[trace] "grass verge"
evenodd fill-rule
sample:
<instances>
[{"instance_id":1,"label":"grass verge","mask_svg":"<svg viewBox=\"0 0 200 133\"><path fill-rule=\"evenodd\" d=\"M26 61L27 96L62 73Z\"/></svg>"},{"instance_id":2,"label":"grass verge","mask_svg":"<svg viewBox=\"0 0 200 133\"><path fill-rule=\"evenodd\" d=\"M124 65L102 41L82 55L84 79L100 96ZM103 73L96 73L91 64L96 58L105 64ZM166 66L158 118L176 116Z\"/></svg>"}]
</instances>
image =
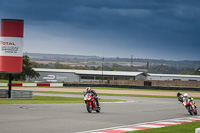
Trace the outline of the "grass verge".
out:
<instances>
[{"instance_id":1,"label":"grass verge","mask_svg":"<svg viewBox=\"0 0 200 133\"><path fill-rule=\"evenodd\" d=\"M12 83L32 83L30 82L20 81L16 81L12 80ZM9 83L9 80L0 80L0 83Z\"/></svg>"},{"instance_id":2,"label":"grass verge","mask_svg":"<svg viewBox=\"0 0 200 133\"><path fill-rule=\"evenodd\" d=\"M183 92L181 91L185 92L189 92L200 93L200 91L195 91L181 90L161 90L147 89L141 89L127 88L119 88L105 87L92 87L90 88L95 89L110 90L122 90L137 91L154 91L169 92ZM82 89L86 89L86 87L52 87L55 88L67 88Z\"/></svg>"},{"instance_id":3,"label":"grass verge","mask_svg":"<svg viewBox=\"0 0 200 133\"><path fill-rule=\"evenodd\" d=\"M56 103L84 103L84 102L83 98L66 97L62 97L50 96L33 96L33 99L0 99L0 104L41 104ZM99 103L100 102L123 102L124 100L107 99L100 99Z\"/></svg>"},{"instance_id":4,"label":"grass verge","mask_svg":"<svg viewBox=\"0 0 200 133\"><path fill-rule=\"evenodd\" d=\"M114 96L122 96L137 97L145 97L160 98L178 98L175 96L160 96L148 95L144 95L130 94L116 94L102 93L98 93L98 95ZM50 91L35 91L33 92L44 93L50 93L65 94L82 94L83 96L83 93L79 92L64 92ZM200 97L192 97L195 99L200 99Z\"/></svg>"},{"instance_id":5,"label":"grass verge","mask_svg":"<svg viewBox=\"0 0 200 133\"><path fill-rule=\"evenodd\" d=\"M127 132L128 133L195 133L195 128L200 128L200 121L196 121L198 122L194 122L184 123L182 124L169 126L161 128L149 129L135 131Z\"/></svg>"},{"instance_id":6,"label":"grass verge","mask_svg":"<svg viewBox=\"0 0 200 133\"><path fill-rule=\"evenodd\" d=\"M187 92L200 93L200 91L196 91L182 90L161 90L147 89L142 89L128 88L119 88L105 87L92 87L90 88L95 89L110 90L122 90L137 91L152 91L167 92ZM65 88L84 89L85 91L86 87L73 87L69 86L67 87L48 87L51 88ZM12 83L28 83L30 82L16 81L12 81ZM8 80L0 80L0 83L8 83ZM46 87L39 87L42 88L48 88ZM34 85L33 87L35 87Z\"/></svg>"}]
</instances>

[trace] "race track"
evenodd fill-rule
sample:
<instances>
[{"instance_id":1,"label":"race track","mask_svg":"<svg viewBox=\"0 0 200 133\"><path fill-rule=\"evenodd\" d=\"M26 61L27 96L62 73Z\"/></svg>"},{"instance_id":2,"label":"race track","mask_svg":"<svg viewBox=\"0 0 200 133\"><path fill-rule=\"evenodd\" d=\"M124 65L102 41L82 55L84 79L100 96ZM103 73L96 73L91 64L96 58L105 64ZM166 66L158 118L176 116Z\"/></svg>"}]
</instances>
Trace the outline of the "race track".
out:
<instances>
[{"instance_id":1,"label":"race track","mask_svg":"<svg viewBox=\"0 0 200 133\"><path fill-rule=\"evenodd\" d=\"M104 96L101 96L101 98L119 99L123 99L132 102L120 103L100 103L102 108L101 113L94 112L90 114L86 110L85 104L81 103L77 103L53 104L39 104L17 105L0 105L0 128L1 132L11 133L16 132L25 133L29 132L30 133L72 133L85 131L127 125L140 123L160 120L177 118L190 116L181 103L176 100L178 99L156 98L128 97ZM61 96L82 97L82 95L55 94ZM198 108L200 104L200 100L195 100ZM44 94L34 93L40 95L55 95L53 94Z\"/></svg>"}]
</instances>

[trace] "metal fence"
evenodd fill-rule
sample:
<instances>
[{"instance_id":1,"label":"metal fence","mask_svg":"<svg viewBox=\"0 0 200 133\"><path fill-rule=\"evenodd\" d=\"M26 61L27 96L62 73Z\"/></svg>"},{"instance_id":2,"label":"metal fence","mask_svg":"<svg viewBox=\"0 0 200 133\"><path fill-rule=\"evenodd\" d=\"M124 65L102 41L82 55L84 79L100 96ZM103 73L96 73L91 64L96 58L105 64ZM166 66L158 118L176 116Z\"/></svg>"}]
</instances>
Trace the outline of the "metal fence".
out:
<instances>
[{"instance_id":1,"label":"metal fence","mask_svg":"<svg viewBox=\"0 0 200 133\"><path fill-rule=\"evenodd\" d=\"M33 92L29 90L12 90L11 93L11 99L33 99Z\"/></svg>"}]
</instances>

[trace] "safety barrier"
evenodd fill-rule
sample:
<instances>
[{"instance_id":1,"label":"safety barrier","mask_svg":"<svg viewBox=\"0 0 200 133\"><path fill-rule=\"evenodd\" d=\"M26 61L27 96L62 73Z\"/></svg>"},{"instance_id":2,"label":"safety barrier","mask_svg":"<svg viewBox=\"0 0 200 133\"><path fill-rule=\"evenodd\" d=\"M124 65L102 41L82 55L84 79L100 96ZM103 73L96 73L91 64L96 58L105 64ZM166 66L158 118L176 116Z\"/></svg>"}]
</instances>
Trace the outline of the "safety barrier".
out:
<instances>
[{"instance_id":1,"label":"safety barrier","mask_svg":"<svg viewBox=\"0 0 200 133\"><path fill-rule=\"evenodd\" d=\"M8 90L4 89L0 89L0 98L7 98L8 96Z\"/></svg>"},{"instance_id":2,"label":"safety barrier","mask_svg":"<svg viewBox=\"0 0 200 133\"><path fill-rule=\"evenodd\" d=\"M26 86L33 87L38 86L43 87L47 86L45 87L63 87L63 83L12 83L12 86L24 86L22 87ZM0 83L0 87L3 87L8 86L8 83Z\"/></svg>"},{"instance_id":3,"label":"safety barrier","mask_svg":"<svg viewBox=\"0 0 200 133\"><path fill-rule=\"evenodd\" d=\"M11 99L33 99L33 92L30 90L12 90L11 93Z\"/></svg>"},{"instance_id":4,"label":"safety barrier","mask_svg":"<svg viewBox=\"0 0 200 133\"><path fill-rule=\"evenodd\" d=\"M0 83L0 87L8 86L8 83Z\"/></svg>"}]
</instances>

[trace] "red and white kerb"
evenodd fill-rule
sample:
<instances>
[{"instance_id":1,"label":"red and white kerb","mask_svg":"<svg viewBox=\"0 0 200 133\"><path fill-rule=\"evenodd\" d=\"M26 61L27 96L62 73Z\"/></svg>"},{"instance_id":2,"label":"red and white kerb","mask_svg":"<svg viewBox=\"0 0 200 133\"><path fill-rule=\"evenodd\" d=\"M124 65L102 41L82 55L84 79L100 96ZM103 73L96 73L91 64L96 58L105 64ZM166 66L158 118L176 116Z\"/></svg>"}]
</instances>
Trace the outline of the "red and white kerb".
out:
<instances>
[{"instance_id":1,"label":"red and white kerb","mask_svg":"<svg viewBox=\"0 0 200 133\"><path fill-rule=\"evenodd\" d=\"M0 44L0 72L14 73L18 72L22 72L23 56L23 42L24 24L24 20L14 19L1 19L1 25Z\"/></svg>"}]
</instances>

